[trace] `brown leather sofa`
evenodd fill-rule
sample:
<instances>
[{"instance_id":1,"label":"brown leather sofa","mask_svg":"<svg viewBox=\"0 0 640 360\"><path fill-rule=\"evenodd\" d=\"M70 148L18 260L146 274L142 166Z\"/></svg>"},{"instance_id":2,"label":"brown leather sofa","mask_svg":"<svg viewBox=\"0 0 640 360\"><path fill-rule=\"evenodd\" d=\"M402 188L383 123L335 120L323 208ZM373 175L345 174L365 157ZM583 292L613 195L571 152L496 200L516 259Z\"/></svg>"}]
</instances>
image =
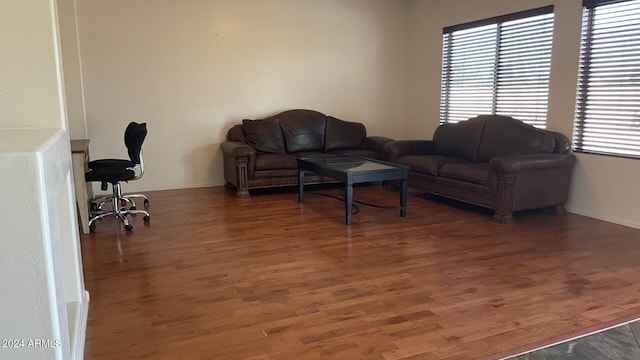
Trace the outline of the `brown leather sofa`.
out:
<instances>
[{"instance_id":1,"label":"brown leather sofa","mask_svg":"<svg viewBox=\"0 0 640 360\"><path fill-rule=\"evenodd\" d=\"M546 207L552 207L557 212L562 212L568 196L570 180L576 157L570 153L570 141L560 133L538 129L510 117L491 115L483 115L459 123L442 125L437 128L431 140L394 141L386 144L383 159L410 167L409 184L410 188L478 205L495 210L494 220L503 223L512 222L514 211Z\"/></svg>"},{"instance_id":2,"label":"brown leather sofa","mask_svg":"<svg viewBox=\"0 0 640 360\"><path fill-rule=\"evenodd\" d=\"M237 188L237 197L249 197L251 189L290 186L297 185L297 157L325 156L332 154L350 155L378 159L382 159L384 145L393 139L382 137L367 137L365 126L360 123L344 121L312 110L296 109L287 111L259 120L243 120L242 124L235 125L228 131L227 140L220 145L223 155L225 180L228 185ZM305 177L305 184L336 182L333 179L310 174Z\"/></svg>"}]
</instances>

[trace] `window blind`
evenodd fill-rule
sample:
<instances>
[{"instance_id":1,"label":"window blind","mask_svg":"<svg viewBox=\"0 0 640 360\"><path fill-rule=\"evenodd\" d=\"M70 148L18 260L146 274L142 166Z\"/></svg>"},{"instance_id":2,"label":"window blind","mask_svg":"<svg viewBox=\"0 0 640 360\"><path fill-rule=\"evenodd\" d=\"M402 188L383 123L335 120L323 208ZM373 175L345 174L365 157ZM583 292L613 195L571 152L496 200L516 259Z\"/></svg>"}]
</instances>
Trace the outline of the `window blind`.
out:
<instances>
[{"instance_id":1,"label":"window blind","mask_svg":"<svg viewBox=\"0 0 640 360\"><path fill-rule=\"evenodd\" d=\"M546 7L455 26L443 29L443 54L440 123L461 121L480 114L495 114L511 116L535 126L544 128L546 124L550 64L553 33L553 6Z\"/></svg>"},{"instance_id":2,"label":"window blind","mask_svg":"<svg viewBox=\"0 0 640 360\"><path fill-rule=\"evenodd\" d=\"M574 150L580 152L640 158L640 0L628 1L584 1L581 49L581 57L573 138Z\"/></svg>"}]
</instances>

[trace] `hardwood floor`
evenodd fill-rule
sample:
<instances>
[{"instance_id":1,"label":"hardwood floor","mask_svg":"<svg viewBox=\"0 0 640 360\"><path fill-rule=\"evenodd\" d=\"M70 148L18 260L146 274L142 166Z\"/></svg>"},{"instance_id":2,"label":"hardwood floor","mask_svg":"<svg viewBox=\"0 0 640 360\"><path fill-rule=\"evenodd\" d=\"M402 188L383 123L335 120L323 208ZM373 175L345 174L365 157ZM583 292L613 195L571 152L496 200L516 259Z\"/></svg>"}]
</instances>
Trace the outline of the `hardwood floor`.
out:
<instances>
[{"instance_id":1,"label":"hardwood floor","mask_svg":"<svg viewBox=\"0 0 640 360\"><path fill-rule=\"evenodd\" d=\"M410 194L407 217L401 219L397 210L362 207L350 226L344 225L344 206L335 199L307 194L303 205L298 204L296 193L265 194L238 200L230 188L207 188L150 192L152 223L144 225L141 217L133 219L134 231L128 234L111 218L98 223L95 233L81 237L85 282L91 296L85 359L273 359L497 359L640 317L640 231L572 214L552 215L538 211L516 216L514 224L503 225L492 222L489 213ZM375 186L355 188L355 199L391 205L398 204L398 195Z\"/></svg>"}]
</instances>

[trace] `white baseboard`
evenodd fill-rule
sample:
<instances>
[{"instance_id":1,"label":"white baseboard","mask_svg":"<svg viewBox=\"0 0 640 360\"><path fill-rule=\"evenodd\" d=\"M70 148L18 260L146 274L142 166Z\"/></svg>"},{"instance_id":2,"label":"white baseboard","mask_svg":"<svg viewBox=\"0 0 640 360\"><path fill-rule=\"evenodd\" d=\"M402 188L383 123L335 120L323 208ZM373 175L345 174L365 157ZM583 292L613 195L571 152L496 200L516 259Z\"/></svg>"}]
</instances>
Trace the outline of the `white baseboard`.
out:
<instances>
[{"instance_id":1,"label":"white baseboard","mask_svg":"<svg viewBox=\"0 0 640 360\"><path fill-rule=\"evenodd\" d=\"M635 223L631 221L627 221L609 217L605 216L585 210L575 208L571 207L565 206L566 211L572 213L589 217L621 225L634 228L640 229L640 223Z\"/></svg>"}]
</instances>

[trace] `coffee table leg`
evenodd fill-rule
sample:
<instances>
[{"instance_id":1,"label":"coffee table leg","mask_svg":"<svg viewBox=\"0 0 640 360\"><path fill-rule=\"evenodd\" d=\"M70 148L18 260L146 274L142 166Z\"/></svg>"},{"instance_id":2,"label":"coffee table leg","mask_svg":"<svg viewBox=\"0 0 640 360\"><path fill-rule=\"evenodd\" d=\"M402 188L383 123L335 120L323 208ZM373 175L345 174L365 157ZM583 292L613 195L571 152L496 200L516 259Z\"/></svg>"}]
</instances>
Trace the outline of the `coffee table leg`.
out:
<instances>
[{"instance_id":1,"label":"coffee table leg","mask_svg":"<svg viewBox=\"0 0 640 360\"><path fill-rule=\"evenodd\" d=\"M406 206L407 198L408 186L408 182L406 177L405 176L402 180L401 186L400 201L400 216L405 218L406 214Z\"/></svg>"},{"instance_id":2,"label":"coffee table leg","mask_svg":"<svg viewBox=\"0 0 640 360\"><path fill-rule=\"evenodd\" d=\"M353 195L353 185L351 182L347 182L345 188L345 206L346 224L349 225L351 224L352 211Z\"/></svg>"},{"instance_id":3,"label":"coffee table leg","mask_svg":"<svg viewBox=\"0 0 640 360\"><path fill-rule=\"evenodd\" d=\"M303 200L304 184L304 170L300 168L298 168L298 194L299 202L302 202Z\"/></svg>"}]
</instances>

